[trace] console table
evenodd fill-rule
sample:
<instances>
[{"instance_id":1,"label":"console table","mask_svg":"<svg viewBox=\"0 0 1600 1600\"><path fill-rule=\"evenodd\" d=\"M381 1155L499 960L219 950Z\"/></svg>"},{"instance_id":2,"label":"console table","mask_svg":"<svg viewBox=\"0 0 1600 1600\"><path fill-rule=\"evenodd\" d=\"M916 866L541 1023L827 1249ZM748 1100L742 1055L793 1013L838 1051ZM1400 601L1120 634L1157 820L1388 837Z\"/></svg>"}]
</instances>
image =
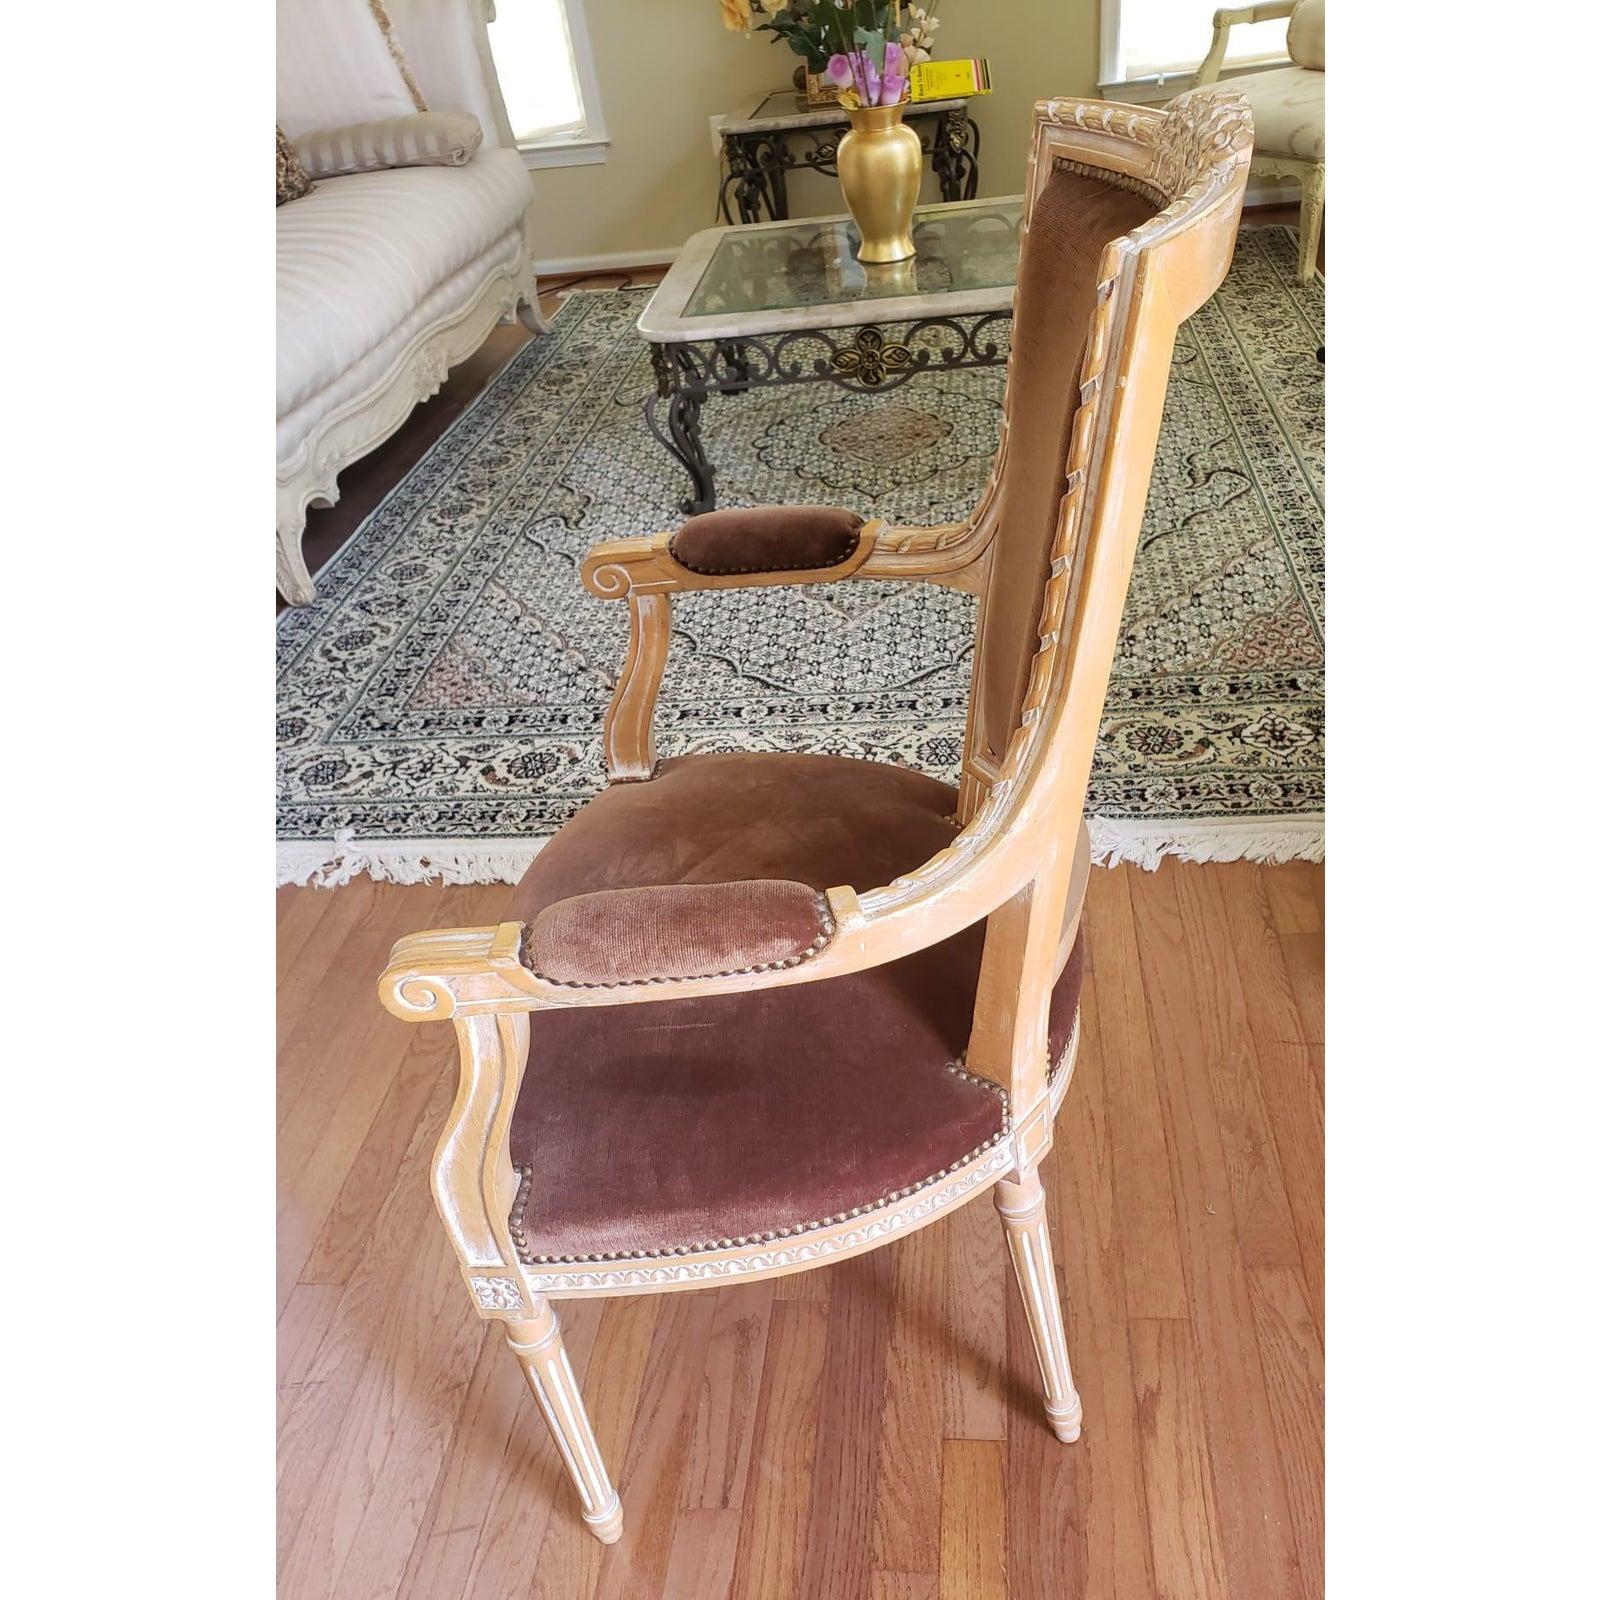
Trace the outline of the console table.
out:
<instances>
[{"instance_id":1,"label":"console table","mask_svg":"<svg viewBox=\"0 0 1600 1600\"><path fill-rule=\"evenodd\" d=\"M681 506L690 515L715 507L714 467L705 453L700 428L703 405L713 395L737 395L759 386L827 383L855 392L890 393L922 372L1004 364L1007 358L1021 219L1020 196L920 207L912 222L917 254L904 262L866 266L854 258L859 235L848 216L714 227L689 239L638 320L639 333L649 342L657 389L644 406L651 431L688 472L694 490Z\"/></svg>"},{"instance_id":2,"label":"console table","mask_svg":"<svg viewBox=\"0 0 1600 1600\"><path fill-rule=\"evenodd\" d=\"M836 157L838 141L848 126L848 117L838 105L814 107L792 89L755 94L717 122L727 171L720 188L719 213L727 223L734 223L729 193L742 223L788 219L787 173L800 165L830 176L837 174ZM920 102L908 106L903 120L918 133L944 202L974 198L978 185L979 128L969 115L967 98Z\"/></svg>"}]
</instances>

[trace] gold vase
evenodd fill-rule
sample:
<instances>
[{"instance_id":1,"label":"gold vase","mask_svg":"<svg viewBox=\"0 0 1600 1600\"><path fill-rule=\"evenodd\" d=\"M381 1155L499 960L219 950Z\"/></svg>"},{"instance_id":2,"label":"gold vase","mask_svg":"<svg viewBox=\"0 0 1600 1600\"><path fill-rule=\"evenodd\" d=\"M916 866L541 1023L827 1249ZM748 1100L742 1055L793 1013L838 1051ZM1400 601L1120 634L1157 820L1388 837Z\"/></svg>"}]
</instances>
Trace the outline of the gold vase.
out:
<instances>
[{"instance_id":1,"label":"gold vase","mask_svg":"<svg viewBox=\"0 0 1600 1600\"><path fill-rule=\"evenodd\" d=\"M918 134L903 124L904 103L847 110L851 126L840 142L837 151L837 169L845 201L862 237L857 256L862 263L884 263L905 260L916 254L911 235L912 218L921 185L923 154Z\"/></svg>"}]
</instances>

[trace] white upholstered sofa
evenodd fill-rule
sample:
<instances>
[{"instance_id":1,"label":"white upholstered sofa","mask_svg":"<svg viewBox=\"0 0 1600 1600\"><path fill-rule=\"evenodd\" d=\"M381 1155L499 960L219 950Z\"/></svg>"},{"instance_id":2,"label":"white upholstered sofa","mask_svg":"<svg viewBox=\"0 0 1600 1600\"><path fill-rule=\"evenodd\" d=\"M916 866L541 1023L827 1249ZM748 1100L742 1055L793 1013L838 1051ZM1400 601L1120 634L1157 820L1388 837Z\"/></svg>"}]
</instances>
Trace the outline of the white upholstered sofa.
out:
<instances>
[{"instance_id":1,"label":"white upholstered sofa","mask_svg":"<svg viewBox=\"0 0 1600 1600\"><path fill-rule=\"evenodd\" d=\"M316 179L314 191L277 207L277 585L287 602L304 605L316 597L300 544L308 506L336 501L338 473L393 433L416 404L438 390L449 368L476 350L498 320L515 311L533 331L545 331L538 313L532 259L532 185L512 135L490 57L484 0L356 0L278 0L278 121L291 143L325 126L363 123L378 110L467 113L482 126L482 144L464 165L416 165ZM385 59L373 60L367 28L375 25L388 62L390 90L403 80L411 99L393 109L383 104Z\"/></svg>"}]
</instances>

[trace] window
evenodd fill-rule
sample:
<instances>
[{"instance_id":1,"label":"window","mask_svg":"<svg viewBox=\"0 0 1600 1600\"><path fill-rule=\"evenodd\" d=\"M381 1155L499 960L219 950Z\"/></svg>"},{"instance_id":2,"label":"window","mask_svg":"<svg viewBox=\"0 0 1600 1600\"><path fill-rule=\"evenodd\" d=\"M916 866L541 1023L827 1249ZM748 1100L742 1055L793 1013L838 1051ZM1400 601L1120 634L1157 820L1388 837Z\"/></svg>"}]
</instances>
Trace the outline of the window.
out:
<instances>
[{"instance_id":1,"label":"window","mask_svg":"<svg viewBox=\"0 0 1600 1600\"><path fill-rule=\"evenodd\" d=\"M552 165L604 160L606 140L582 0L497 0L489 25L490 44L507 111L518 144L532 165Z\"/></svg>"},{"instance_id":2,"label":"window","mask_svg":"<svg viewBox=\"0 0 1600 1600\"><path fill-rule=\"evenodd\" d=\"M1212 17L1215 8L1194 0L1101 0L1101 86L1161 80L1190 73L1208 53L1212 37ZM1230 28L1225 68L1286 59L1286 17L1266 22Z\"/></svg>"}]
</instances>

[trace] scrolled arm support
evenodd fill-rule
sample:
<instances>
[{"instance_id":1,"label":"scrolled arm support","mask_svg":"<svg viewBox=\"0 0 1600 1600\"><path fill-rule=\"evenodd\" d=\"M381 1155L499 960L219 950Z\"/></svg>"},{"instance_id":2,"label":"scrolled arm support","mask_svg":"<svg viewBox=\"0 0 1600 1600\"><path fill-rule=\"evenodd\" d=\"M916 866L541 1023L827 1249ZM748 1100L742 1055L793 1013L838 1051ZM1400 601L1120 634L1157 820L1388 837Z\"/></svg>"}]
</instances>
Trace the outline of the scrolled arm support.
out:
<instances>
[{"instance_id":1,"label":"scrolled arm support","mask_svg":"<svg viewBox=\"0 0 1600 1600\"><path fill-rule=\"evenodd\" d=\"M399 940L378 986L385 1007L402 1020L420 1022L578 1006L627 1004L735 993L837 977L894 961L945 939L982 920L1038 873L1037 853L1027 832L984 831L979 820L914 874L861 896L850 886L831 887L807 915L808 947L705 973L649 975L644 981L599 983L558 978L528 966L524 924L513 922L478 928L437 930ZM808 939L812 925L827 934L821 939ZM748 953L754 940L739 941ZM798 922L785 923L792 934Z\"/></svg>"},{"instance_id":2,"label":"scrolled arm support","mask_svg":"<svg viewBox=\"0 0 1600 1600\"><path fill-rule=\"evenodd\" d=\"M521 923L506 923L493 927L433 930L401 938L392 948L389 964L379 979L379 996L386 1009L401 1020L413 1022L448 1020L465 1009L494 1009L474 1002L495 1000L516 989L508 980L520 967Z\"/></svg>"},{"instance_id":3,"label":"scrolled arm support","mask_svg":"<svg viewBox=\"0 0 1600 1600\"><path fill-rule=\"evenodd\" d=\"M579 574L587 591L599 599L623 599L641 595L834 582L854 575L871 557L884 524L878 519L861 525L852 547L839 559L822 566L782 565L781 544L773 554L776 562L759 570L738 570L695 561L691 566L680 555L692 560L701 550L680 541L687 528L725 513L711 513L693 520L682 529L645 538L610 541L593 547L583 561Z\"/></svg>"},{"instance_id":4,"label":"scrolled arm support","mask_svg":"<svg viewBox=\"0 0 1600 1600\"><path fill-rule=\"evenodd\" d=\"M589 551L579 571L584 586L596 599L628 601L629 643L604 724L604 753L611 782L641 781L653 776L656 762L652 719L669 652L671 631L670 598L674 593L837 582L857 577L887 580L924 579L975 593L981 592L988 567L984 559L993 531L992 492L968 521L927 528L892 528L877 519L861 525L852 546L827 566L770 565L762 570L707 570L705 540L698 550L673 544L685 530L599 544ZM783 539L768 541L767 549L781 564Z\"/></svg>"},{"instance_id":5,"label":"scrolled arm support","mask_svg":"<svg viewBox=\"0 0 1600 1600\"><path fill-rule=\"evenodd\" d=\"M1213 16L1213 39L1208 53L1196 70L1193 83L1197 87L1217 83L1225 59L1229 33L1233 25L1241 26L1289 17L1294 8L1294 0L1272 0L1255 6L1218 9Z\"/></svg>"}]
</instances>

